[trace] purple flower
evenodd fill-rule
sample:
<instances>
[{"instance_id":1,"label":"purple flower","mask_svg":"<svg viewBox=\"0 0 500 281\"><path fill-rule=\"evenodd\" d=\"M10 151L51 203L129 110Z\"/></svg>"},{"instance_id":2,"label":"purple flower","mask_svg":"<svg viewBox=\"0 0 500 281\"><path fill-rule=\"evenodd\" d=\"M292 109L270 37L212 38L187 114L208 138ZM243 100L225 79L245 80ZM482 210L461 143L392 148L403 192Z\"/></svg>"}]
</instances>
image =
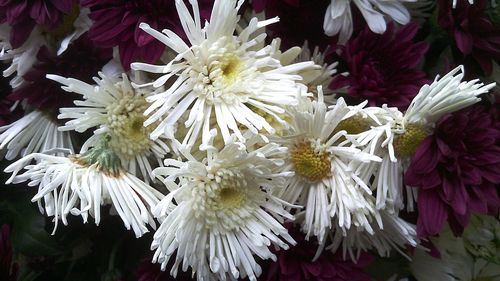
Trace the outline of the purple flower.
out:
<instances>
[{"instance_id":1,"label":"purple flower","mask_svg":"<svg viewBox=\"0 0 500 281\"><path fill-rule=\"evenodd\" d=\"M253 7L258 13L265 9L266 18L278 16L280 21L266 27L273 37L281 37L283 50L296 46L302 46L306 39L312 48L319 46L321 50L332 43L336 43L335 38L331 38L325 35L323 29L323 21L329 1L293 0L259 0L251 2Z\"/></svg>"},{"instance_id":2,"label":"purple flower","mask_svg":"<svg viewBox=\"0 0 500 281\"><path fill-rule=\"evenodd\" d=\"M19 266L15 263L13 263L13 253L12 244L10 238L10 229L9 225L5 224L0 227L0 280L9 281L14 281L18 279L19 275Z\"/></svg>"},{"instance_id":3,"label":"purple flower","mask_svg":"<svg viewBox=\"0 0 500 281\"><path fill-rule=\"evenodd\" d=\"M500 60L500 28L496 26L485 12L485 8L489 0L476 0L472 6L465 0L458 0L457 7L453 9L449 0L441 0L437 2L439 8L438 21L439 25L454 37L458 50L463 56L463 61L457 61L457 64L470 64L470 60L478 63L486 75L490 75L493 69L492 60Z\"/></svg>"},{"instance_id":4,"label":"purple flower","mask_svg":"<svg viewBox=\"0 0 500 281\"><path fill-rule=\"evenodd\" d=\"M123 66L126 70L130 70L130 63L137 61L149 63L155 63L161 56L165 48L165 45L139 28L139 24L143 22L148 24L156 30L169 29L182 37L185 36L176 10L174 0L81 0L82 5L90 8L91 12L89 17L94 21L89 31L90 38L99 46L104 47L111 47L118 46L121 61ZM210 18L212 0L204 0L199 3L201 12L201 16L203 20Z\"/></svg>"},{"instance_id":5,"label":"purple flower","mask_svg":"<svg viewBox=\"0 0 500 281\"><path fill-rule=\"evenodd\" d=\"M277 252L277 261L272 263L268 266L259 280L270 281L365 281L372 280L363 270L372 261L372 257L366 253L362 254L359 259L355 262L349 259L344 260L340 251L335 254L325 250L317 260L313 261L318 244L304 240L304 235L297 229L293 228L290 233L297 242L297 245L293 246L288 250L282 250Z\"/></svg>"},{"instance_id":6,"label":"purple flower","mask_svg":"<svg viewBox=\"0 0 500 281\"><path fill-rule=\"evenodd\" d=\"M67 92L61 89L60 84L45 78L46 74L56 74L65 77L70 77L90 83L93 81L92 77L97 75L98 71L112 58L111 49L103 49L95 48L92 43L86 36L82 36L71 45L66 52L59 56L50 53L46 47L42 47L39 51L37 57L38 62L23 77L28 83L17 89L8 97L13 100L26 100L29 105L36 108L56 113L58 108L65 106L71 106L76 96L72 93Z\"/></svg>"},{"instance_id":7,"label":"purple flower","mask_svg":"<svg viewBox=\"0 0 500 281\"><path fill-rule=\"evenodd\" d=\"M375 34L366 27L364 30L347 42L342 52L341 57L347 68L348 76L338 75L332 82L330 86L333 90L348 86L348 94L361 100L368 100L370 105L379 106L386 104L404 109L409 105L412 99L418 92L421 86L429 82L425 77L425 73L416 68L423 58L428 48L428 44L424 42L412 42L418 30L418 25L414 22L395 30L395 25L391 23L384 34Z\"/></svg>"},{"instance_id":8,"label":"purple flower","mask_svg":"<svg viewBox=\"0 0 500 281\"><path fill-rule=\"evenodd\" d=\"M13 48L18 48L26 41L36 24L41 25L41 26L50 30L58 27L58 25L62 23L64 15L70 13L75 2L75 0L0 0L0 23L7 23L12 26L10 37L10 42Z\"/></svg>"},{"instance_id":9,"label":"purple flower","mask_svg":"<svg viewBox=\"0 0 500 281\"><path fill-rule=\"evenodd\" d=\"M405 184L418 188L418 206L417 233L422 237L438 234L447 220L455 234L459 236L468 223L471 212L497 214L500 209L500 200L497 187L500 182L500 122L497 111L498 103L494 105L485 103L476 105L461 111L443 117L436 125L434 133L425 139L418 148L405 175Z\"/></svg>"},{"instance_id":10,"label":"purple flower","mask_svg":"<svg viewBox=\"0 0 500 281\"><path fill-rule=\"evenodd\" d=\"M143 259L137 270L136 270L134 275L138 278L137 281L166 281L183 280L187 281L191 280L195 280L190 277L190 274L185 272L179 272L176 278L172 277L169 272L169 270L173 264L169 264L166 271L162 271L160 265L151 263L151 259Z\"/></svg>"}]
</instances>

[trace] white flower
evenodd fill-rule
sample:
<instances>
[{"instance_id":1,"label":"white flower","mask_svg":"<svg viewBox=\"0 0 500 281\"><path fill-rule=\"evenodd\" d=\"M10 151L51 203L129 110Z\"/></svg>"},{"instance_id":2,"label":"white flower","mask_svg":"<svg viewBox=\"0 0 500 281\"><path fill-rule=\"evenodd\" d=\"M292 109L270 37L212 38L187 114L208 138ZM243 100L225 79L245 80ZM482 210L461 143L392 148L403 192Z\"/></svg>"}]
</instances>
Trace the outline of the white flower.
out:
<instances>
[{"instance_id":1,"label":"white flower","mask_svg":"<svg viewBox=\"0 0 500 281\"><path fill-rule=\"evenodd\" d=\"M82 152L86 151L88 147L93 147L104 132L111 137L110 145L113 150L120 158L124 167L131 173L135 175L141 175L148 182L153 170L149 159L154 158L157 167L162 165L162 160L169 149L163 138L159 138L153 141L148 136L157 124L143 126L145 118L144 113L148 105L146 98L149 92L133 89L127 75L123 73L121 79L117 79L107 76L103 73L99 73L100 78L93 78L97 85L91 85L76 79L62 77L55 75L47 75L48 78L61 83L64 90L82 95L83 100L74 100L76 107L60 109L59 119L72 119L58 129L63 131L72 130L83 132L90 128L96 128L95 135L85 142L82 148Z\"/></svg>"},{"instance_id":2,"label":"white flower","mask_svg":"<svg viewBox=\"0 0 500 281\"><path fill-rule=\"evenodd\" d=\"M323 94L325 99L325 103L330 104L335 104L335 96L329 86L334 76L337 72L336 66L339 64L336 62L329 64L325 62L325 55L328 51L328 47L324 52L320 52L317 45L311 53L307 40L302 47L301 53L295 61L296 63L300 62L311 61L321 67L306 69L297 73L303 77L302 83L306 85L309 92L317 94L317 90L318 86L322 86L323 90Z\"/></svg>"},{"instance_id":3,"label":"white flower","mask_svg":"<svg viewBox=\"0 0 500 281\"><path fill-rule=\"evenodd\" d=\"M254 17L246 27L239 27L237 23L239 19L237 12L244 1L228 0L215 0L210 21L202 29L197 1L190 1L193 7L193 17L189 12L183 1L176 1L176 6L190 45L185 44L183 40L170 30L157 31L144 24L139 25L142 29L179 54L166 65L157 66L140 63L132 63L132 69L164 74L151 84L158 87L168 82L171 86L165 91L153 95L146 100L153 102L145 113L152 115L146 120L145 125L160 121L160 125L151 133L152 138L157 138L163 134L169 135L175 125L183 115L189 115L184 124L190 130L183 141L184 145L192 146L202 131L202 143L206 144L210 136L210 117L215 114L217 126L225 142L230 142L231 130L240 140L244 142L239 124L255 133L263 129L272 134L276 131L263 117L256 113L257 108L279 121L284 122L278 115L284 112L284 105L295 105L300 86L295 82L302 78L295 72L314 66L314 62L306 62L282 66L278 60L272 57L273 47L257 48L265 38L265 33L255 34L262 28L269 24L276 22L277 18L261 21Z\"/></svg>"},{"instance_id":4,"label":"white flower","mask_svg":"<svg viewBox=\"0 0 500 281\"><path fill-rule=\"evenodd\" d=\"M163 271L176 251L176 258L170 273L175 277L181 263L183 271L191 267L198 280L234 280L247 277L255 281L262 271L254 256L264 260L270 258L275 260L276 256L268 249L272 244L284 249L288 248L287 243L296 244L282 224L284 218L293 219L293 216L283 209L284 202L271 195L268 189L280 187L284 184L283 174L276 173L276 168L283 163L282 157L286 150L275 144L267 144L254 151L248 152L242 143L228 143L220 152L212 146L207 147L207 157L200 162L186 152L187 162L170 159L165 160L166 167L156 168L154 173L163 178L164 182L171 191L154 210L154 214L162 223L155 234L151 249L156 249L153 262L161 263Z\"/></svg>"},{"instance_id":5,"label":"white flower","mask_svg":"<svg viewBox=\"0 0 500 281\"><path fill-rule=\"evenodd\" d=\"M452 281L500 281L500 248L498 242L500 238L500 222L498 218L483 216L472 217L473 223L466 228L464 237L455 237L448 228L443 231L438 238L434 238L433 241L440 253L440 258L434 258L422 250L417 250L412 258L411 271L418 281L433 281L437 280Z\"/></svg>"},{"instance_id":6,"label":"white flower","mask_svg":"<svg viewBox=\"0 0 500 281\"><path fill-rule=\"evenodd\" d=\"M72 139L69 132L61 132L57 130L58 125L49 115L38 110L33 110L18 120L10 124L0 127L0 149L8 149L5 158L10 161L19 155L24 156L33 153L42 152L56 148L62 148L73 149Z\"/></svg>"},{"instance_id":7,"label":"white flower","mask_svg":"<svg viewBox=\"0 0 500 281\"><path fill-rule=\"evenodd\" d=\"M124 223L127 229L132 228L138 238L148 231L146 225L148 224L155 229L155 223L150 211L159 201L163 195L142 181L119 167L119 160L113 158L113 154L102 150L96 149L81 155L55 156L46 154L36 153L30 154L18 160L6 168L4 172L13 172L6 184L29 181L28 186L38 186L38 191L31 201L38 203L41 212L55 218L54 234L60 219L67 226L67 217L70 213L77 216L81 216L86 223L89 215L95 219L95 224L99 225L101 216L100 211L101 205L111 204ZM23 168L27 170L23 174L18 174ZM35 163L31 164L34 159Z\"/></svg>"},{"instance_id":8,"label":"white flower","mask_svg":"<svg viewBox=\"0 0 500 281\"><path fill-rule=\"evenodd\" d=\"M383 15L387 15L395 21L401 24L407 24L410 20L410 14L402 2L415 2L418 0L339 0L332 0L326 11L323 27L327 36L333 36L339 34L339 42L344 43L351 37L353 30L353 23L351 9L351 1L355 4L362 14L370 29L375 33L383 34L386 29L386 22Z\"/></svg>"},{"instance_id":9,"label":"white flower","mask_svg":"<svg viewBox=\"0 0 500 281\"><path fill-rule=\"evenodd\" d=\"M285 189L278 193L279 197L288 202L304 206L305 210L298 214L298 216L305 216L302 227L307 239L311 234L317 236L320 242L324 242L325 234L332 226L332 221L345 231L353 225L372 233L370 223L371 219L377 215L371 198L371 190L350 167L350 162L360 162L371 163L380 159L342 141L345 131L336 131L337 126L344 116L348 114L350 110L341 97L330 111L324 103L321 87L318 89L319 101L304 100L299 107L290 108L291 122L291 131L282 138L277 140L287 146L289 150L288 162L285 170L294 172L295 176L290 179Z\"/></svg>"},{"instance_id":10,"label":"white flower","mask_svg":"<svg viewBox=\"0 0 500 281\"><path fill-rule=\"evenodd\" d=\"M389 257L394 249L398 251L403 256L407 257L405 249L407 245L414 247L418 246L418 242L415 226L396 216L381 209L380 216L381 223L375 221L371 223L373 229L373 233L361 232L354 228L349 229L346 234L337 226L332 233L332 242L327 249L335 252L341 249L344 255L350 254L351 259L356 260L363 251L376 250L379 255L383 257Z\"/></svg>"},{"instance_id":11,"label":"white flower","mask_svg":"<svg viewBox=\"0 0 500 281\"><path fill-rule=\"evenodd\" d=\"M479 96L494 87L495 83L485 85L477 79L461 82L464 76L463 66L459 66L441 78L437 77L431 85L424 85L411 103L404 115L395 108L388 108L384 106L380 109L371 109L380 113L371 115L376 124L368 123L372 127L364 132L347 137L359 145L365 147L364 151L382 157L382 164L375 169L371 169L375 166L366 167L366 165L361 164L355 169L364 174L363 179L370 179L372 175L376 177L372 187L377 189L377 208L387 208L386 203L390 202L391 208L396 207L396 211L403 206L401 197L393 188L402 186L402 173L406 168L411 157L415 152L419 144L431 133L435 123L446 114L451 113L472 105L480 101ZM413 206L412 191L408 187L407 192L409 199L407 203L410 210Z\"/></svg>"}]
</instances>

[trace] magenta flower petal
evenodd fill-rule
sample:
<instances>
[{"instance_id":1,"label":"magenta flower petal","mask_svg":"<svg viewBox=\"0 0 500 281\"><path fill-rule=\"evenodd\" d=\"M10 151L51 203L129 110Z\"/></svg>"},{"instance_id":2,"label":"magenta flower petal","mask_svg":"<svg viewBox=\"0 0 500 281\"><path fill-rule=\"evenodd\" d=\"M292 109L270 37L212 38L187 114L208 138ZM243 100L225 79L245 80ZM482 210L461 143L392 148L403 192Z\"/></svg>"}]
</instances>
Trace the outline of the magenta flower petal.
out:
<instances>
[{"instance_id":1,"label":"magenta flower petal","mask_svg":"<svg viewBox=\"0 0 500 281\"><path fill-rule=\"evenodd\" d=\"M345 63L348 76L338 75L332 82L329 88L338 89L347 86L348 95L364 100L368 100L371 106L386 104L404 109L409 105L412 99L418 92L422 85L429 82L425 77L425 73L415 68L421 61L428 48L428 44L423 42L414 43L413 39L418 29L418 25L413 22L397 30L393 24L388 24L385 34L376 34L366 28L356 36L349 40L342 51L341 60Z\"/></svg>"}]
</instances>

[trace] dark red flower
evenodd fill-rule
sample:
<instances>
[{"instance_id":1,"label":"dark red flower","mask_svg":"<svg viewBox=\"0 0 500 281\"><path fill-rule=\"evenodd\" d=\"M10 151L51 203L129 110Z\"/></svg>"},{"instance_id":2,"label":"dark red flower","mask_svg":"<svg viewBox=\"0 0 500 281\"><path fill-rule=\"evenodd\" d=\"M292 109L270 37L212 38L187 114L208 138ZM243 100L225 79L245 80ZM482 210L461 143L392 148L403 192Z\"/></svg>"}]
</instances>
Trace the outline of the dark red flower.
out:
<instances>
[{"instance_id":1,"label":"dark red flower","mask_svg":"<svg viewBox=\"0 0 500 281\"><path fill-rule=\"evenodd\" d=\"M457 61L457 64L468 63L470 59L478 63L486 75L492 74L492 60L500 60L500 27L496 26L490 18L485 12L485 8L489 0L475 0L473 5L470 5L467 0L457 0L457 8L452 8L451 1L447 0L439 0L438 5L439 9L438 22L441 27L454 37L458 50L463 56L463 61Z\"/></svg>"},{"instance_id":2,"label":"dark red flower","mask_svg":"<svg viewBox=\"0 0 500 281\"><path fill-rule=\"evenodd\" d=\"M9 281L14 281L18 279L19 275L19 266L15 263L13 263L13 253L12 244L10 240L10 229L9 225L5 224L0 227L0 280Z\"/></svg>"},{"instance_id":3,"label":"dark red flower","mask_svg":"<svg viewBox=\"0 0 500 281\"><path fill-rule=\"evenodd\" d=\"M405 175L405 184L418 188L418 206L417 233L422 237L438 234L447 220L456 235L460 235L468 223L471 212L497 214L500 209L500 199L496 185L500 184L500 121L494 104L484 102L443 117L436 125L434 133L425 139L418 148Z\"/></svg>"},{"instance_id":4,"label":"dark red flower","mask_svg":"<svg viewBox=\"0 0 500 281\"><path fill-rule=\"evenodd\" d=\"M143 259L137 270L136 270L134 275L139 279L136 281L166 281L183 280L187 281L191 280L195 280L190 277L190 274L185 272L180 271L176 278L172 277L169 272L170 269L173 264L169 264L166 271L162 271L160 265L151 263L151 259Z\"/></svg>"},{"instance_id":5,"label":"dark red flower","mask_svg":"<svg viewBox=\"0 0 500 281\"><path fill-rule=\"evenodd\" d=\"M184 32L180 23L174 0L81 0L82 5L90 8L91 12L89 16L93 21L89 34L91 38L98 46L105 47L111 47L118 46L121 60L123 66L126 70L130 70L130 63L137 61L152 63L156 62L161 56L165 48L165 45L139 28L139 24L143 22L148 24L156 30L169 29L173 31L178 35L183 36ZM200 9L200 13L203 20L210 18L212 0L199 1Z\"/></svg>"},{"instance_id":6,"label":"dark red flower","mask_svg":"<svg viewBox=\"0 0 500 281\"><path fill-rule=\"evenodd\" d=\"M290 229L290 233L297 242L297 246L293 246L288 250L281 250L276 253L277 257L277 261L272 263L268 266L259 280L272 281L367 281L372 279L363 270L366 266L372 262L372 258L368 253L363 253L356 262L349 259L344 260L340 251L334 254L329 251L324 251L318 259L313 261L318 245L313 242L304 240L304 235L297 229Z\"/></svg>"},{"instance_id":7,"label":"dark red flower","mask_svg":"<svg viewBox=\"0 0 500 281\"><path fill-rule=\"evenodd\" d=\"M418 92L422 85L429 82L425 77L425 73L417 69L417 65L421 62L428 48L428 44L424 42L412 42L418 30L418 25L414 22L395 30L394 23L389 23L385 34L376 34L370 31L367 27L361 32L346 43L341 55L341 60L345 63L349 76L338 75L332 82L330 87L336 89L348 86L348 95L369 101L370 106L379 106L386 104L404 109L409 105L412 99Z\"/></svg>"},{"instance_id":8,"label":"dark red flower","mask_svg":"<svg viewBox=\"0 0 500 281\"><path fill-rule=\"evenodd\" d=\"M101 49L94 47L92 43L86 36L79 37L79 39L72 43L66 52L59 56L50 53L46 47L42 47L37 54L37 62L30 71L25 74L23 78L27 83L13 92L9 97L14 100L26 100L29 105L36 108L53 112L61 107L73 105L73 101L76 97L74 93L70 93L62 90L60 84L46 78L46 74L54 74L66 77L74 78L88 83L92 83L92 79L112 57L111 49Z\"/></svg>"},{"instance_id":9,"label":"dark red flower","mask_svg":"<svg viewBox=\"0 0 500 281\"><path fill-rule=\"evenodd\" d=\"M10 42L13 48L18 48L25 42L36 24L48 29L55 29L62 23L64 15L70 13L75 2L75 0L0 0L0 23L7 23L12 26L10 37Z\"/></svg>"},{"instance_id":10,"label":"dark red flower","mask_svg":"<svg viewBox=\"0 0 500 281\"><path fill-rule=\"evenodd\" d=\"M306 39L312 48L319 46L321 50L332 43L336 43L335 38L330 38L324 34L323 26L323 22L326 10L330 2L325 0L316 1L306 0L259 0L251 2L253 7L257 12L265 11L266 18L279 17L280 21L265 27L271 33L271 38L278 37L282 40L282 46L284 50L295 46L302 46Z\"/></svg>"}]
</instances>

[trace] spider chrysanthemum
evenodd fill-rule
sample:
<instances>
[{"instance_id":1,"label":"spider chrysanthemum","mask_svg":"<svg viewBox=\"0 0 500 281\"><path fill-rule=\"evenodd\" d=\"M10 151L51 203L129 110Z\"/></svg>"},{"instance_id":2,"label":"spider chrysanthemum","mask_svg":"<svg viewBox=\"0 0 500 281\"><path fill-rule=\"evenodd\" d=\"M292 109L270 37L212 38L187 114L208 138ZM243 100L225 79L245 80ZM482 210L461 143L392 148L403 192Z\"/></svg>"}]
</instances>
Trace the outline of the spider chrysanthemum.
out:
<instances>
[{"instance_id":1,"label":"spider chrysanthemum","mask_svg":"<svg viewBox=\"0 0 500 281\"><path fill-rule=\"evenodd\" d=\"M83 132L90 128L97 128L94 135L83 145L83 151L94 145L104 132L111 137L110 147L120 158L124 166L133 174L142 175L146 181L151 177L153 167L161 165L161 161L169 149L163 138L152 140L148 137L157 124L143 125L145 119L144 112L148 106L146 100L147 92L133 89L127 76L123 74L121 79L107 76L99 72L100 78L94 78L97 85L91 85L72 78L65 78L53 75L46 76L64 85L62 88L67 91L74 92L82 95L83 99L75 101L75 107L61 109L60 119L71 119L59 130L74 130L78 132ZM155 164L151 165L150 160L154 160Z\"/></svg>"},{"instance_id":2,"label":"spider chrysanthemum","mask_svg":"<svg viewBox=\"0 0 500 281\"><path fill-rule=\"evenodd\" d=\"M230 143L220 150L210 147L206 157L201 162L194 159L192 155L186 155L189 160L185 162L172 159L165 160L166 167L157 168L154 173L161 177L171 192L157 206L154 213L162 223L154 237L152 248L156 250L153 261L161 263L164 270L172 257L176 253L174 264L170 272L175 277L181 264L184 272L189 266L198 280L235 280L241 278L255 281L262 271L256 259L257 255L261 260L276 259L270 248L271 244L284 249L288 248L288 243L295 243L282 224L284 218L293 219L293 216L282 208L285 203L272 195L268 189L282 187L286 173L280 173L276 170L282 162L281 158L286 150L276 144L267 144L254 151L248 151L243 143Z\"/></svg>"},{"instance_id":3,"label":"spider chrysanthemum","mask_svg":"<svg viewBox=\"0 0 500 281\"><path fill-rule=\"evenodd\" d=\"M182 143L192 146L202 131L202 143L206 144L210 136L210 130L215 127L210 123L211 116L215 116L216 124L226 144L230 139L231 132L235 134L242 142L243 138L241 127L249 129L254 132L264 130L272 134L276 131L256 109L260 110L282 123L284 121L278 116L284 112L283 106L296 104L296 98L300 87L306 87L296 82L302 78L296 72L314 66L313 62L303 62L284 66L272 55L277 51L274 44L262 48L265 34L257 32L267 25L276 22L277 18L261 21L254 18L244 28L238 25L239 17L237 13L243 1L230 0L226 1L215 0L210 21L202 28L197 1L190 1L193 7L193 17L189 12L183 1L175 1L183 28L189 40L188 44L170 30L157 31L145 24L141 24L142 29L162 42L178 54L169 64L156 66L142 63L132 63L132 69L164 74L151 84L157 88L168 82L170 87L146 99L152 103L146 112L149 116L145 125L160 121L159 125L151 134L153 139L165 134L169 135L182 116L186 116L184 124L189 130Z\"/></svg>"}]
</instances>

